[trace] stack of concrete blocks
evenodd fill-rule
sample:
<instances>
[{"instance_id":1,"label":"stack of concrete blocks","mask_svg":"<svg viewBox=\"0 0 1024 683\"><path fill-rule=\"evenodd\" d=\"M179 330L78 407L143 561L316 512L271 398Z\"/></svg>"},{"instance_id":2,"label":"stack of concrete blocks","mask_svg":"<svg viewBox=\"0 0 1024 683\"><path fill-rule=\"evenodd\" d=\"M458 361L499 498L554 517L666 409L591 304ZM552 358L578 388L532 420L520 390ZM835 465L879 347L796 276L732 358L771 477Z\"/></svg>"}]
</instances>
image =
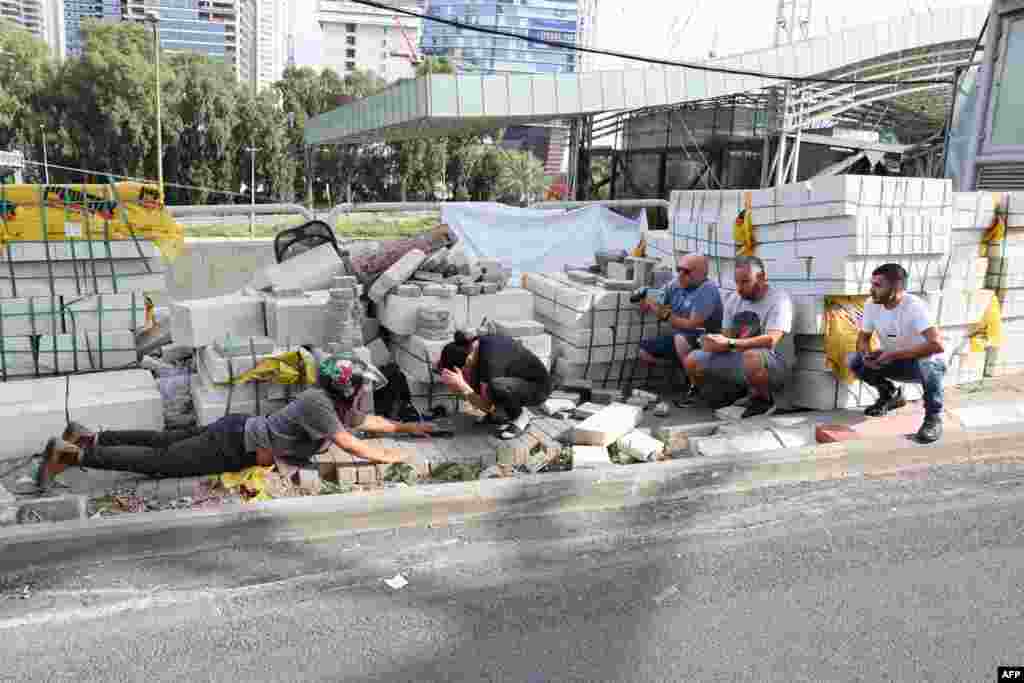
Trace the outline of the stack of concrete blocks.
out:
<instances>
[{"instance_id":1,"label":"stack of concrete blocks","mask_svg":"<svg viewBox=\"0 0 1024 683\"><path fill-rule=\"evenodd\" d=\"M898 262L909 272L908 290L926 298L940 317L937 321L947 341L950 383L972 382L978 379L978 357L964 352L968 320L986 294L981 293L989 263L977 254L981 231L955 219L957 203L948 180L867 176L836 176L749 192L752 221L755 227L756 255L765 261L771 283L789 293L794 302L794 330L798 361L788 398L797 406L815 409L852 408L874 402L874 392L859 383L848 385L838 382L824 364L825 296L868 295L872 270L883 263ZM672 235L660 238L663 247L670 242L677 251L703 253L711 258L711 276L727 293L734 290L735 259L739 248L733 240L734 223L740 210L746 206L746 191L676 192L672 195ZM908 393L919 393L919 387L908 386Z\"/></svg>"},{"instance_id":2,"label":"stack of concrete blocks","mask_svg":"<svg viewBox=\"0 0 1024 683\"><path fill-rule=\"evenodd\" d=\"M567 274L554 273L542 274L529 273L524 276L524 287L534 295L535 319L542 323L552 339L555 373L562 379L584 379L611 384L646 378L649 369L635 366L639 340L668 332L667 323L659 324L652 314L642 314L638 304L630 303L631 289L609 289L599 280L593 284L585 284Z\"/></svg>"},{"instance_id":3,"label":"stack of concrete blocks","mask_svg":"<svg viewBox=\"0 0 1024 683\"><path fill-rule=\"evenodd\" d=\"M979 238L993 222L995 202L1001 202L1007 209L1005 240L988 246L989 266L985 285L994 291L999 301L1002 320L1003 336L1001 347L987 350L986 376L997 377L1024 371L1024 192L972 192L957 193L958 219L972 227L970 234Z\"/></svg>"},{"instance_id":4,"label":"stack of concrete blocks","mask_svg":"<svg viewBox=\"0 0 1024 683\"><path fill-rule=\"evenodd\" d=\"M196 356L196 375L192 378L191 389L197 422L201 427L210 424L228 413L259 414L266 415L284 406L290 397L302 389L269 383L248 383L231 386L230 380L250 370L261 361L281 351L269 337L249 337L244 339L245 343L251 342L252 350L240 345L226 348L223 344L212 344L199 349Z\"/></svg>"},{"instance_id":5,"label":"stack of concrete blocks","mask_svg":"<svg viewBox=\"0 0 1024 683\"><path fill-rule=\"evenodd\" d=\"M164 426L161 394L152 373L145 370L124 370L63 377L42 378L8 383L0 394L0 428L5 436L0 447L0 460L25 458L41 451L47 438L62 434L69 414L71 419L101 430L132 429L162 430Z\"/></svg>"},{"instance_id":6,"label":"stack of concrete blocks","mask_svg":"<svg viewBox=\"0 0 1024 683\"><path fill-rule=\"evenodd\" d=\"M0 252L0 381L16 379L125 368L138 360L134 332L145 324L145 292L160 292L166 288L164 267L155 245L147 240L85 241L70 240L46 242L8 242Z\"/></svg>"}]
</instances>

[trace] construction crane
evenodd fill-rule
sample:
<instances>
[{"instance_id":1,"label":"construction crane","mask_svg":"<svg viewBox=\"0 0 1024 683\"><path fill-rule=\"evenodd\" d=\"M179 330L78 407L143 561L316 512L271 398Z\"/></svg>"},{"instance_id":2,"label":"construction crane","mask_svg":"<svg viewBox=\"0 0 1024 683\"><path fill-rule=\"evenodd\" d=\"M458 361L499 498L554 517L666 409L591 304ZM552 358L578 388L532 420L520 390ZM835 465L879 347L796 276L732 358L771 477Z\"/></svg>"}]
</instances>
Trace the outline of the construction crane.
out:
<instances>
[{"instance_id":1,"label":"construction crane","mask_svg":"<svg viewBox=\"0 0 1024 683\"><path fill-rule=\"evenodd\" d=\"M403 37L408 52L389 52L390 56L407 59L414 68L424 63L424 56L417 51L414 41L411 39L397 17L394 17L395 26ZM476 69L476 66L465 62L460 56L448 55L444 57L459 71Z\"/></svg>"}]
</instances>

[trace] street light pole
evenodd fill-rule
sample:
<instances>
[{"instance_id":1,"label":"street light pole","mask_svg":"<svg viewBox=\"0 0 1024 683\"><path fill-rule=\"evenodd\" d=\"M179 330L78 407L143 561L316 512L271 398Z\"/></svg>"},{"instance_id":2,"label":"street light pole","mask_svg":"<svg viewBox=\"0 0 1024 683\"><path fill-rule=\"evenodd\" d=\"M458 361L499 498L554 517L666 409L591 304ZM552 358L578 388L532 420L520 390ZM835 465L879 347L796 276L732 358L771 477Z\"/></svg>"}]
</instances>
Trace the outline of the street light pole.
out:
<instances>
[{"instance_id":1,"label":"street light pole","mask_svg":"<svg viewBox=\"0 0 1024 683\"><path fill-rule=\"evenodd\" d=\"M42 135L42 141L43 161L45 177L45 184L50 185L50 177L48 168L47 145L46 140L45 125L40 123L40 128Z\"/></svg>"},{"instance_id":2,"label":"street light pole","mask_svg":"<svg viewBox=\"0 0 1024 683\"><path fill-rule=\"evenodd\" d=\"M159 16L153 12L146 12L145 17L146 22L151 23L153 28L155 60L156 94L156 123L158 182L161 196L163 200L164 186L162 159L162 136L161 103L160 61Z\"/></svg>"},{"instance_id":3,"label":"street light pole","mask_svg":"<svg viewBox=\"0 0 1024 683\"><path fill-rule=\"evenodd\" d=\"M251 199L250 226L249 230L251 239L255 239L255 195L256 185L255 162L255 153L260 149L251 145L245 149L251 154L251 172L250 195Z\"/></svg>"}]
</instances>

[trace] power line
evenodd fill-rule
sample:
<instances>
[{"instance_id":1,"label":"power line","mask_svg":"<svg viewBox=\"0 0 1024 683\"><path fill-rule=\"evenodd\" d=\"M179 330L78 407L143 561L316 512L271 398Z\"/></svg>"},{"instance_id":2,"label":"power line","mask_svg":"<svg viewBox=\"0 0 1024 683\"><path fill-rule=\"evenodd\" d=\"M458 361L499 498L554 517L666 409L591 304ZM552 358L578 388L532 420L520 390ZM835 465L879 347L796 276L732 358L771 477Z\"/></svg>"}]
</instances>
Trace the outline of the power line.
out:
<instances>
[{"instance_id":1,"label":"power line","mask_svg":"<svg viewBox=\"0 0 1024 683\"><path fill-rule=\"evenodd\" d=\"M587 47L559 41L530 37L516 33L426 15L372 0L350 0L354 3L427 21L431 21L461 29L500 37L511 38L581 53L608 56L662 66L671 66L722 74L760 78L780 81L804 83L819 83L845 85L950 85L950 79L895 80L889 79L852 79L808 77L774 74L750 70L696 63L684 62Z\"/></svg>"},{"instance_id":2,"label":"power line","mask_svg":"<svg viewBox=\"0 0 1024 683\"><path fill-rule=\"evenodd\" d=\"M152 179L133 177L115 174L104 171L100 171L63 166L49 162L46 166L63 170L74 171L86 175L106 176L117 179L152 184L156 184L156 181ZM194 186L168 182L164 182L165 187L169 187L213 193L245 198L249 198L249 194L204 187ZM25 164L29 164L37 166L44 166L45 163L27 160L23 160Z\"/></svg>"}]
</instances>

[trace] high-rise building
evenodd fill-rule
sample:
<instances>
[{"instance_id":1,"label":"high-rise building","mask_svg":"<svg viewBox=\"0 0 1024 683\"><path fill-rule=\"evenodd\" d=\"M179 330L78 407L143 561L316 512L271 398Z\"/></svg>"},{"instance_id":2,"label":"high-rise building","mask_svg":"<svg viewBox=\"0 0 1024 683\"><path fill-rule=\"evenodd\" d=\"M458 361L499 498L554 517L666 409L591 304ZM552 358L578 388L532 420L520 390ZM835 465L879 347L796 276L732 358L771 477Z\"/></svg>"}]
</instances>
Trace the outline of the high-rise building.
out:
<instances>
[{"instance_id":1,"label":"high-rise building","mask_svg":"<svg viewBox=\"0 0 1024 683\"><path fill-rule=\"evenodd\" d=\"M523 38L498 37L426 20L423 32L422 49L425 54L453 57L463 70L481 73L516 72L541 73L564 73L578 71L577 54L571 50L529 42L524 38L536 38L576 44L579 36L579 0L476 0L427 0L427 15L517 34Z\"/></svg>"},{"instance_id":2,"label":"high-rise building","mask_svg":"<svg viewBox=\"0 0 1024 683\"><path fill-rule=\"evenodd\" d=\"M332 68L342 76L356 69L372 71L388 81L415 76L415 67L412 62L419 43L421 20L342 0L318 0L317 15L323 34L323 66ZM420 11L416 0L395 0L394 5L416 12Z\"/></svg>"},{"instance_id":3,"label":"high-rise building","mask_svg":"<svg viewBox=\"0 0 1024 683\"><path fill-rule=\"evenodd\" d=\"M63 59L65 52L65 33L64 0L0 0L0 18L16 24L46 42L53 57L59 60Z\"/></svg>"},{"instance_id":4,"label":"high-rise building","mask_svg":"<svg viewBox=\"0 0 1024 683\"><path fill-rule=\"evenodd\" d=\"M283 73L286 61L286 44L288 27L289 9L295 0L257 0L256 11L256 75L257 87L262 90L280 79Z\"/></svg>"},{"instance_id":5,"label":"high-rise building","mask_svg":"<svg viewBox=\"0 0 1024 683\"><path fill-rule=\"evenodd\" d=\"M64 10L64 20L66 37L65 42L65 53L70 56L75 56L81 53L83 42L81 30L83 20L90 19L114 22L120 21L122 12L121 0L63 0Z\"/></svg>"},{"instance_id":6,"label":"high-rise building","mask_svg":"<svg viewBox=\"0 0 1024 683\"><path fill-rule=\"evenodd\" d=\"M256 85L259 79L257 67L256 0L122 0L124 20L143 21L148 12L155 13L159 18L160 40L162 51L197 52L225 63L239 81Z\"/></svg>"}]
</instances>

